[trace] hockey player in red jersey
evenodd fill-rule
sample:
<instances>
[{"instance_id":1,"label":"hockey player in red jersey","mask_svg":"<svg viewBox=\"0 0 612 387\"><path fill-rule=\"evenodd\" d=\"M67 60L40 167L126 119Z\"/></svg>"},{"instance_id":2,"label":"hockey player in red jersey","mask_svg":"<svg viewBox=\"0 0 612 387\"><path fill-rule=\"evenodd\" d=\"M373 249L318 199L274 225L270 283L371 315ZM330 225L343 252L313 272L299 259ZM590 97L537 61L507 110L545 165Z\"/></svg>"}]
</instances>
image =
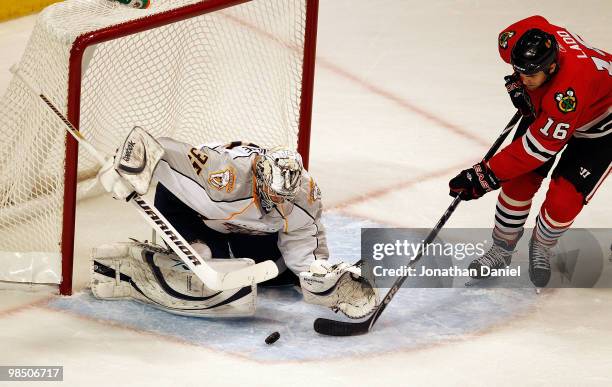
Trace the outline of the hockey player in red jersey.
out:
<instances>
[{"instance_id":1,"label":"hockey player in red jersey","mask_svg":"<svg viewBox=\"0 0 612 387\"><path fill-rule=\"evenodd\" d=\"M470 264L470 268L480 271L480 267L501 268L509 264L516 244L522 235L525 222L530 211L533 197L552 167L558 154L564 149L552 174L545 200L539 211L529 246L529 277L536 287L545 287L550 279L550 250L593 196L610 172L612 156L612 55L586 44L582 38L564 28L551 24L542 16L533 16L515 23L502 31L498 38L500 55L504 61L512 65L514 73L505 77L507 90L514 105L523 115L512 143L487 162L481 162L461 172L449 182L451 196L459 196L464 200L476 199L488 192L501 188L497 202L493 235L494 244L488 252Z\"/></svg>"}]
</instances>

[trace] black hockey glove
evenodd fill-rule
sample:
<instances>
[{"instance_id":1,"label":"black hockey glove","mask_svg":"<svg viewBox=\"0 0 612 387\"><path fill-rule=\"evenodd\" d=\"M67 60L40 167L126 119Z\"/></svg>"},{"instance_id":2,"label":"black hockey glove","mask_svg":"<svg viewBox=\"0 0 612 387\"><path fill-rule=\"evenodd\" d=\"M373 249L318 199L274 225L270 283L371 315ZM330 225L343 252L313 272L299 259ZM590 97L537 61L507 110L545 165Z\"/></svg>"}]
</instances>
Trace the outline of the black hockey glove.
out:
<instances>
[{"instance_id":1,"label":"black hockey glove","mask_svg":"<svg viewBox=\"0 0 612 387\"><path fill-rule=\"evenodd\" d=\"M450 191L449 195L453 197L460 196L462 200L466 200L478 199L486 193L500 188L500 182L484 161L473 166L472 168L461 171L457 176L450 180L449 185Z\"/></svg>"},{"instance_id":2,"label":"black hockey glove","mask_svg":"<svg viewBox=\"0 0 612 387\"><path fill-rule=\"evenodd\" d=\"M530 98L521 81L518 72L504 77L506 89L514 106L519 110L524 117L535 117L535 110L532 103Z\"/></svg>"}]
</instances>

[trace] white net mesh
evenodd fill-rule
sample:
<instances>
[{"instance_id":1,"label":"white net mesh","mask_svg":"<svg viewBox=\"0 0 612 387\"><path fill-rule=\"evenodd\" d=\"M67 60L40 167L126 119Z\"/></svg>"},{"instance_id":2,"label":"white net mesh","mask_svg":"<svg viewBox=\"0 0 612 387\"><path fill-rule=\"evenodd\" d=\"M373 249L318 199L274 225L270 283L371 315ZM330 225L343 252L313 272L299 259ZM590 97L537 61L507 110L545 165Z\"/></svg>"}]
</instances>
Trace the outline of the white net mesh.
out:
<instances>
[{"instance_id":1,"label":"white net mesh","mask_svg":"<svg viewBox=\"0 0 612 387\"><path fill-rule=\"evenodd\" d=\"M83 62L80 115L80 128L85 137L102 152L112 154L132 127L138 124L156 136L168 136L195 144L202 142L244 140L267 146L284 144L296 148L298 134L307 0L256 0L102 43L87 49ZM59 273L44 266L59 267L65 164L65 131L62 124L18 78L14 78L0 102L0 281L59 282ZM29 79L66 115L67 110L69 61L73 43L79 35L204 1L184 0L154 0L148 10L133 9L108 0L69 0L52 6L41 12L18 70ZM97 169L95 161L81 149L79 155L78 180L82 183L95 176ZM24 266L26 253L44 262L41 269L22 278L13 276L15 271L1 268Z\"/></svg>"}]
</instances>

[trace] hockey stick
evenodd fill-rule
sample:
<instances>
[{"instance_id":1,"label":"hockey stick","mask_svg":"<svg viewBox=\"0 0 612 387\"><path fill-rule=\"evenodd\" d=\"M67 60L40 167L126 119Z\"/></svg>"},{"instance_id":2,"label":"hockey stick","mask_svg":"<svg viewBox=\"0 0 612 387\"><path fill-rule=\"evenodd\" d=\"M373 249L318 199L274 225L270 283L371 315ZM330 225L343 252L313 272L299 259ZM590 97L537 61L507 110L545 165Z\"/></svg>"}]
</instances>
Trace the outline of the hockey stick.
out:
<instances>
[{"instance_id":1,"label":"hockey stick","mask_svg":"<svg viewBox=\"0 0 612 387\"><path fill-rule=\"evenodd\" d=\"M179 257L207 287L214 291L219 291L249 286L276 277L278 273L278 269L275 263L270 260L237 270L229 272L218 272L211 268L206 262L189 244L160 212L145 198L135 194L129 201L135 206L138 212L162 238ZM28 79L16 69L10 69L34 94L38 95L49 109L65 123L65 128L96 160L100 165L104 165L106 157L91 144L85 138L49 100L43 93L38 91Z\"/></svg>"},{"instance_id":2,"label":"hockey stick","mask_svg":"<svg viewBox=\"0 0 612 387\"><path fill-rule=\"evenodd\" d=\"M318 318L314 322L314 330L321 334L332 336L351 336L363 334L369 332L387 306L401 287L404 282L408 277L402 276L396 280L384 297L382 301L376 308L368 319L358 322L350 322ZM436 225L430 232L424 241L423 246L429 245L436 237L462 200L457 195L446 210ZM517 111L510 121L486 154L483 160L489 160L497 151L522 115ZM407 266L412 266L422 258L424 247L418 253Z\"/></svg>"}]
</instances>

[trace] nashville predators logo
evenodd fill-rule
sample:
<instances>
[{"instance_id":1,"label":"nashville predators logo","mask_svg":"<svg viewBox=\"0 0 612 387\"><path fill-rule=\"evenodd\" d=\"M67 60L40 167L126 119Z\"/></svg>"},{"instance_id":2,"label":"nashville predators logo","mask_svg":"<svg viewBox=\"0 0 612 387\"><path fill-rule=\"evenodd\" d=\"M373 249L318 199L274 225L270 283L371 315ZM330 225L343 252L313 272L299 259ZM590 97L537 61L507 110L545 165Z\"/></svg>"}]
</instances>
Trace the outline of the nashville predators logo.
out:
<instances>
[{"instance_id":1,"label":"nashville predators logo","mask_svg":"<svg viewBox=\"0 0 612 387\"><path fill-rule=\"evenodd\" d=\"M515 32L513 31L505 31L499 35L499 46L504 49L507 49L508 45L508 41L515 35Z\"/></svg>"},{"instance_id":2,"label":"nashville predators logo","mask_svg":"<svg viewBox=\"0 0 612 387\"><path fill-rule=\"evenodd\" d=\"M209 175L208 181L211 186L217 190L221 190L225 189L228 193L232 192L235 186L235 172L231 169L227 169L220 171L214 172Z\"/></svg>"},{"instance_id":3,"label":"nashville predators logo","mask_svg":"<svg viewBox=\"0 0 612 387\"><path fill-rule=\"evenodd\" d=\"M568 88L565 93L559 92L555 94L555 99L557 102L557 106L560 111L564 113L567 113L575 111L577 106L577 99L574 91L572 88Z\"/></svg>"}]
</instances>

